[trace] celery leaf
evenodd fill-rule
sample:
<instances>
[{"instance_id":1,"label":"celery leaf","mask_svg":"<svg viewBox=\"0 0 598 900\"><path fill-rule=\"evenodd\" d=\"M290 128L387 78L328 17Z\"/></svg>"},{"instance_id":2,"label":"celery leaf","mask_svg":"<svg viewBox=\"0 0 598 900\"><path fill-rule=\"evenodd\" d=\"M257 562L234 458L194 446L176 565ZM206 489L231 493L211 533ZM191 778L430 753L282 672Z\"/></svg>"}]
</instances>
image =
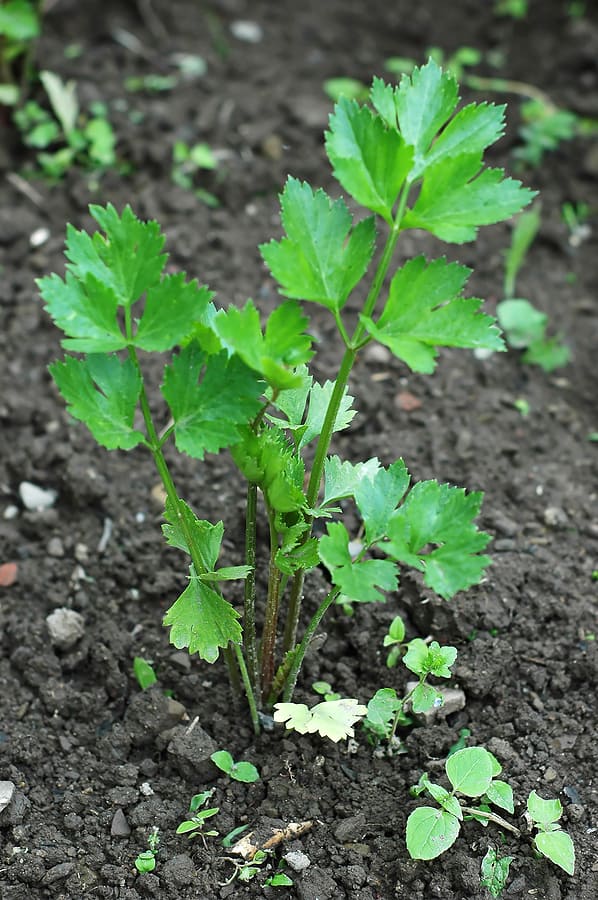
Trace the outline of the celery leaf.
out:
<instances>
[{"instance_id":1,"label":"celery leaf","mask_svg":"<svg viewBox=\"0 0 598 900\"><path fill-rule=\"evenodd\" d=\"M319 550L320 558L329 571L333 582L347 599L358 602L379 602L385 600L379 588L386 591L395 590L397 586L397 572L395 564L389 560L378 560L370 559L357 562L353 560L349 551L349 536L344 524L337 522L327 524L328 534L321 537Z\"/></svg>"},{"instance_id":2,"label":"celery leaf","mask_svg":"<svg viewBox=\"0 0 598 900\"><path fill-rule=\"evenodd\" d=\"M192 331L196 323L201 322L207 310L207 306L213 295L205 286L200 287L196 281L186 282L183 272L165 276L162 280L148 288L144 309L134 339L134 344L145 351L166 351L183 342Z\"/></svg>"},{"instance_id":3,"label":"celery leaf","mask_svg":"<svg viewBox=\"0 0 598 900\"><path fill-rule=\"evenodd\" d=\"M238 612L217 592L196 577L191 566L191 578L188 586L164 616L163 623L166 627L170 627L170 642L179 649L188 648L190 654L198 653L201 658L213 664L218 658L220 648L226 648L230 642L240 643L242 635Z\"/></svg>"}]
</instances>

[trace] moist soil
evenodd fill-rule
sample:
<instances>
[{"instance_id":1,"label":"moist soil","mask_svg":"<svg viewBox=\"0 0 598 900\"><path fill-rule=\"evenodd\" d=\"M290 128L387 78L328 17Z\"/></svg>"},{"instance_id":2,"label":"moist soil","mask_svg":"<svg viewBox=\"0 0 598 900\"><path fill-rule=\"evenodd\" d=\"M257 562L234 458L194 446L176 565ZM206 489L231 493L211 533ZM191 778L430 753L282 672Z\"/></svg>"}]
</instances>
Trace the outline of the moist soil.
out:
<instances>
[{"instance_id":1,"label":"moist soil","mask_svg":"<svg viewBox=\"0 0 598 900\"><path fill-rule=\"evenodd\" d=\"M267 312L277 298L256 245L280 232L277 195L288 173L334 191L321 137L331 107L321 88L326 77L346 75L369 81L390 55L425 59L426 48L468 45L503 56L502 75L538 86L561 106L598 118L598 15L590 2L582 18L568 16L566 1L531 2L528 19L497 18L490 2L252 2L56 2L49 11L37 55L40 66L76 80L81 102L104 101L118 136L118 155L130 173L70 171L62 183L29 182L36 193L23 193L11 177L0 182L0 346L0 563L17 563L17 580L0 588L0 778L17 789L0 818L0 896L5 900L154 897L167 899L284 896L313 900L489 897L479 885L480 861L489 845L514 858L505 897L586 900L598 896L596 767L597 586L591 575L598 568L597 447L587 436L598 428L596 403L598 154L595 139L569 141L523 178L542 193L543 226L519 280L519 293L544 310L571 350L571 364L551 374L524 365L515 351L480 359L463 351L442 352L434 378L415 376L381 350L363 353L350 384L360 413L334 450L354 462L376 454L385 465L402 455L415 479L436 478L486 493L480 524L493 535L493 564L483 584L444 604L408 573L388 603L333 610L325 622L327 637L307 660L296 698L313 703L312 682L326 679L343 695L366 702L382 685L404 690L406 669L386 669L383 636L397 612L407 620L409 637L430 635L459 649L453 685L465 691L465 708L403 734L403 753L375 752L360 730L350 746L276 729L254 739L245 710L231 704L223 665L209 666L172 647L160 620L186 582L180 555L163 544L153 462L140 451L109 454L67 416L46 369L60 353L59 335L40 305L33 279L62 268L65 222L91 229L88 203L131 204L139 216L158 218L167 233L170 264L211 285L223 305L253 296ZM430 863L410 860L404 842L406 817L419 803L408 792L424 770L441 779L444 758L463 728L498 757L519 801L513 821L525 830L523 800L531 789L561 800L578 856L574 878L533 854L528 835L519 839L469 822L448 854ZM218 838L189 840L174 833L193 795L209 787L220 812L213 821L221 836L243 824L256 831L310 821L311 829L281 846L253 882L224 884L234 871ZM236 563L242 542L243 488L225 455L205 461L171 460L181 493L205 519L226 521L225 564ZM473 267L472 293L486 298L491 312L500 298L508 224L482 230L478 243L451 249L450 255ZM220 200L214 209L170 181L173 141L207 142L219 156L220 168L197 181ZM125 77L171 74L174 53L201 54L207 74L165 92L126 92ZM333 377L341 354L332 321L322 309L308 310L319 343L318 377ZM216 746L257 764L262 778L252 786L230 781L204 759ZM46 618L65 606L81 615L84 628L71 648L51 643ZM509 102L508 131L489 160L512 171L520 97L493 95L489 99ZM589 234L573 243L560 215L564 201L590 205ZM310 864L301 873L286 865L293 888L267 888L263 884L289 850L304 853ZM22 481L56 491L56 502L44 511L26 510L18 492ZM155 872L138 875L133 862L156 826L161 840ZM9 177L32 159L5 131L0 164ZM160 684L142 693L131 671L136 655L152 661ZM400 254L446 252L428 237L409 233ZM316 571L306 586L306 610L313 611L326 585L326 572ZM241 19L260 26L255 43L235 37L230 26ZM514 405L523 398L530 406L526 416Z\"/></svg>"}]
</instances>

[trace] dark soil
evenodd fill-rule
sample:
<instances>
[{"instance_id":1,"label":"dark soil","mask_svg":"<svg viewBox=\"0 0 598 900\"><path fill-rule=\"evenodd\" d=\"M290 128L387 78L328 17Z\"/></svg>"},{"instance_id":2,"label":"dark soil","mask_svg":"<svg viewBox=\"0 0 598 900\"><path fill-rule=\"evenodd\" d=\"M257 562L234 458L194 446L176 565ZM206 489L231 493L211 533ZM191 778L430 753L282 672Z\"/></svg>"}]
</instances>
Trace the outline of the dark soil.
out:
<instances>
[{"instance_id":1,"label":"dark soil","mask_svg":"<svg viewBox=\"0 0 598 900\"><path fill-rule=\"evenodd\" d=\"M409 621L410 636L429 634L459 649L454 681L467 694L465 709L406 736L406 755L376 756L359 731L355 750L277 730L254 741L245 712L231 707L221 664L212 668L172 648L160 619L185 581L178 554L163 543L152 462L140 452L107 454L67 416L46 370L59 351L59 336L40 306L33 278L61 268L65 222L89 228L88 202L130 203L140 216L158 218L167 233L172 264L210 284L223 304L255 296L266 310L277 300L256 248L278 230L277 195L288 172L328 188L331 180L321 141L330 106L321 89L324 78L345 74L369 81L390 55L422 57L431 44L453 51L463 44L504 53L503 75L536 84L561 105L598 118L598 15L590 2L584 19L568 19L564 0L532 1L529 18L520 22L492 16L492 4L464 0L283 2L161 0L133 3L61 0L50 11L38 55L43 67L77 81L82 102L106 101L130 175L105 174L96 184L81 170L52 187L37 181L38 205L3 178L0 187L0 347L0 563L17 562L18 580L1 590L0 779L16 784L16 796L0 817L0 894L3 900L158 897L162 900L280 895L312 900L420 900L488 897L479 887L479 862L489 844L515 857L505 897L589 900L598 894L596 770L597 588L591 573L598 568L597 448L586 437L598 428L596 405L598 159L595 140L567 142L524 180L542 192L544 225L520 279L519 292L547 312L571 348L572 363L552 376L523 365L515 351L481 360L461 351L443 353L435 378L415 377L384 354L364 354L351 382L360 414L335 449L354 461L377 454L386 465L402 454L416 479L435 477L487 493L480 525L493 533L493 565L484 584L446 604L432 599L417 580L405 575L400 592L385 605L359 607L351 619L336 609L327 620L328 642L308 659L297 696L309 699L313 680L329 680L340 693L366 702L380 686L404 687L404 670L386 670L381 638L398 610ZM404 843L405 819L417 803L407 792L424 770L439 776L447 752L464 726L499 758L520 802L532 790L561 800L578 859L575 878L534 857L528 839L504 841L496 828L467 824L453 850L431 864L410 861ZM302 850L312 862L289 889L262 888L264 875L247 885L220 886L233 874L217 839L191 842L174 834L192 795L213 786L218 830L314 820L311 830L279 851ZM241 544L242 488L226 458L210 459L202 466L183 459L172 462L183 494L206 519L225 519L230 561ZM206 740L260 766L261 781L246 787L167 750L170 727L186 728L197 716L196 748ZM173 140L206 141L222 154L219 174L206 174L202 185L220 198L220 208L211 210L169 180ZM494 305L499 298L508 226L485 229L476 245L460 247L454 255L475 268L472 290ZM200 53L209 64L206 76L165 93L124 93L126 76L170 72L167 60L173 52ZM71 649L60 651L50 641L45 618L61 606L82 614L85 632ZM590 238L574 249L559 213L564 201L589 203L594 213ZM333 375L340 355L330 318L309 309L321 346L319 375ZM17 488L24 480L58 492L54 507L41 513L24 510ZM138 876L133 863L155 825L162 841L155 873ZM492 163L511 167L518 119L516 97L498 97L510 102L508 135L492 155ZM131 670L135 655L153 661L161 687L141 694ZM248 18L264 30L259 43L242 42L231 34L230 24ZM26 157L7 136L0 157L5 172L19 171ZM434 241L409 235L400 252L444 252ZM326 584L318 572L306 591L308 610ZM134 53L113 39L119 28L138 39ZM409 392L422 403L414 412L403 411L400 392ZM33 248L29 238L39 228L49 229L48 242ZM76 41L84 50L77 59L65 59L64 47ZM518 397L530 402L527 418L513 406ZM99 546L107 519L113 528L102 552ZM144 115L137 125L128 118L133 109ZM163 697L166 688L185 709Z\"/></svg>"}]
</instances>

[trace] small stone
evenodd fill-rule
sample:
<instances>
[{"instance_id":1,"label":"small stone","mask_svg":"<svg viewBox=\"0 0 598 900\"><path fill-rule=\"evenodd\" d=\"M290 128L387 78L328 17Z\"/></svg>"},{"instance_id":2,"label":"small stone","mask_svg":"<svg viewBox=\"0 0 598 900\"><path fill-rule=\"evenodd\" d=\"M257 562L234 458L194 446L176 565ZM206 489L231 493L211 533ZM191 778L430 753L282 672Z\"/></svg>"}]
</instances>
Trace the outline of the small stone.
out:
<instances>
[{"instance_id":1,"label":"small stone","mask_svg":"<svg viewBox=\"0 0 598 900\"><path fill-rule=\"evenodd\" d=\"M283 855L283 858L290 868L299 873L305 870L311 865L311 861L307 855L301 851L297 850L295 851L290 851Z\"/></svg>"},{"instance_id":2,"label":"small stone","mask_svg":"<svg viewBox=\"0 0 598 900\"><path fill-rule=\"evenodd\" d=\"M439 687L435 686L435 690L442 696L444 703L439 706L434 706L422 713L414 713L415 719L428 725L439 719L443 719L453 713L461 710L465 707L466 701L465 693L461 689ZM409 693L417 686L418 682L407 682L406 692Z\"/></svg>"},{"instance_id":3,"label":"small stone","mask_svg":"<svg viewBox=\"0 0 598 900\"><path fill-rule=\"evenodd\" d=\"M277 134L273 133L264 138L261 144L261 148L262 152L265 157L274 161L278 161L283 157L284 147L281 137Z\"/></svg>"},{"instance_id":4,"label":"small stone","mask_svg":"<svg viewBox=\"0 0 598 900\"><path fill-rule=\"evenodd\" d=\"M422 401L409 391L402 391L397 394L395 401L398 408L406 412L412 412L422 407Z\"/></svg>"},{"instance_id":5,"label":"small stone","mask_svg":"<svg viewBox=\"0 0 598 900\"><path fill-rule=\"evenodd\" d=\"M190 671L191 665L191 659L189 653L184 651L177 651L172 653L170 657L172 664L182 671L186 672Z\"/></svg>"},{"instance_id":6,"label":"small stone","mask_svg":"<svg viewBox=\"0 0 598 900\"><path fill-rule=\"evenodd\" d=\"M47 870L41 882L46 885L55 883L68 877L74 871L76 866L75 862L67 861L56 865Z\"/></svg>"},{"instance_id":7,"label":"small stone","mask_svg":"<svg viewBox=\"0 0 598 900\"><path fill-rule=\"evenodd\" d=\"M3 513L3 518L6 520L13 520L18 516L19 512L19 508L13 504L9 504L5 509Z\"/></svg>"},{"instance_id":8,"label":"small stone","mask_svg":"<svg viewBox=\"0 0 598 900\"><path fill-rule=\"evenodd\" d=\"M40 227L35 230L30 236L29 240L32 247L37 248L41 246L48 241L50 236L50 232L48 228L44 227Z\"/></svg>"},{"instance_id":9,"label":"small stone","mask_svg":"<svg viewBox=\"0 0 598 900\"><path fill-rule=\"evenodd\" d=\"M547 526L554 528L560 528L565 527L568 523L569 519L566 513L562 508L554 506L545 508L543 515L544 521Z\"/></svg>"},{"instance_id":10,"label":"small stone","mask_svg":"<svg viewBox=\"0 0 598 900\"><path fill-rule=\"evenodd\" d=\"M363 357L366 362L376 365L388 365L392 358L391 352L384 346L376 342L372 342L365 347L363 351Z\"/></svg>"},{"instance_id":11,"label":"small stone","mask_svg":"<svg viewBox=\"0 0 598 900\"><path fill-rule=\"evenodd\" d=\"M154 795L154 791L148 782L143 782L140 786L139 790L143 796L150 796Z\"/></svg>"},{"instance_id":12,"label":"small stone","mask_svg":"<svg viewBox=\"0 0 598 900\"><path fill-rule=\"evenodd\" d=\"M563 793L568 799L571 803L576 804L580 802L580 796L578 791L575 787L571 786L565 786L563 789Z\"/></svg>"},{"instance_id":13,"label":"small stone","mask_svg":"<svg viewBox=\"0 0 598 900\"><path fill-rule=\"evenodd\" d=\"M74 551L75 559L81 563L86 563L89 558L89 550L87 545L83 543L76 543Z\"/></svg>"},{"instance_id":14,"label":"small stone","mask_svg":"<svg viewBox=\"0 0 598 900\"><path fill-rule=\"evenodd\" d=\"M167 499L167 495L164 487L160 481L152 487L150 492L151 498L155 505L161 510L163 510Z\"/></svg>"},{"instance_id":15,"label":"small stone","mask_svg":"<svg viewBox=\"0 0 598 900\"><path fill-rule=\"evenodd\" d=\"M156 684L132 696L126 710L124 720L127 730L136 746L143 746L151 743L165 730L173 728L183 717L186 713L184 706L171 698L165 697L161 687Z\"/></svg>"},{"instance_id":16,"label":"small stone","mask_svg":"<svg viewBox=\"0 0 598 900\"><path fill-rule=\"evenodd\" d=\"M552 782L556 779L558 774L554 768L548 767L545 771L543 776L543 780L548 783Z\"/></svg>"},{"instance_id":17,"label":"small stone","mask_svg":"<svg viewBox=\"0 0 598 900\"><path fill-rule=\"evenodd\" d=\"M17 581L18 573L18 566L16 562L8 562L0 565L0 587L9 587Z\"/></svg>"},{"instance_id":18,"label":"small stone","mask_svg":"<svg viewBox=\"0 0 598 900\"><path fill-rule=\"evenodd\" d=\"M54 537L50 539L47 545L46 550L49 556L57 558L62 558L65 554L64 546L61 539L58 537Z\"/></svg>"},{"instance_id":19,"label":"small stone","mask_svg":"<svg viewBox=\"0 0 598 900\"><path fill-rule=\"evenodd\" d=\"M353 841L363 837L363 833L366 825L366 816L362 813L358 813L357 815L349 817L341 821L337 826L334 832L335 839L340 843L344 843Z\"/></svg>"},{"instance_id":20,"label":"small stone","mask_svg":"<svg viewBox=\"0 0 598 900\"><path fill-rule=\"evenodd\" d=\"M10 781L0 781L0 812L7 808L11 802L16 791L16 787L14 783Z\"/></svg>"},{"instance_id":21,"label":"small stone","mask_svg":"<svg viewBox=\"0 0 598 900\"><path fill-rule=\"evenodd\" d=\"M119 808L116 811L113 817L111 825L111 835L117 837L128 837L131 833L131 829L124 814L123 810Z\"/></svg>"},{"instance_id":22,"label":"small stone","mask_svg":"<svg viewBox=\"0 0 598 900\"><path fill-rule=\"evenodd\" d=\"M24 481L19 486L19 495L24 506L29 510L39 511L51 508L54 504L57 498L57 492L52 489L45 489L29 482Z\"/></svg>"},{"instance_id":23,"label":"small stone","mask_svg":"<svg viewBox=\"0 0 598 900\"><path fill-rule=\"evenodd\" d=\"M247 43L260 43L263 37L263 31L260 25L254 21L246 20L236 20L231 23L230 28L231 32L235 38Z\"/></svg>"},{"instance_id":24,"label":"small stone","mask_svg":"<svg viewBox=\"0 0 598 900\"><path fill-rule=\"evenodd\" d=\"M85 630L84 619L80 614L73 610L62 607L55 610L46 618L46 623L52 644L59 649L63 650L67 650L71 648L83 637Z\"/></svg>"},{"instance_id":25,"label":"small stone","mask_svg":"<svg viewBox=\"0 0 598 900\"><path fill-rule=\"evenodd\" d=\"M576 803L572 803L566 807L566 815L569 820L574 822L579 821L585 816L585 808L583 805Z\"/></svg>"}]
</instances>

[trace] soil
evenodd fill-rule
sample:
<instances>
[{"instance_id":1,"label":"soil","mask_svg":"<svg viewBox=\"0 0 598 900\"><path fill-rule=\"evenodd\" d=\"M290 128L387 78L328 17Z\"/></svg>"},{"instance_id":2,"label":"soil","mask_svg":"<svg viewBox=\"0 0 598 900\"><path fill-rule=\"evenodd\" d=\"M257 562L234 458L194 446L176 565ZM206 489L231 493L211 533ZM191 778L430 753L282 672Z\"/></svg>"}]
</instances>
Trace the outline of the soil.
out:
<instances>
[{"instance_id":1,"label":"soil","mask_svg":"<svg viewBox=\"0 0 598 900\"><path fill-rule=\"evenodd\" d=\"M542 194L543 227L519 279L519 292L545 311L571 348L571 364L550 375L523 365L516 351L481 359L460 351L444 352L434 378L416 377L382 352L365 353L351 379L360 415L334 448L355 461L377 454L385 465L401 454L416 480L433 477L486 493L480 525L493 534L493 564L484 583L444 604L409 574L388 604L359 606L352 617L333 609L325 624L328 639L307 661L296 697L314 702L310 686L316 678L365 703L382 686L404 687L406 670L386 670L381 639L397 611L408 621L409 637L430 635L459 649L453 684L465 691L466 708L404 735L405 754L375 754L359 730L351 748L275 729L254 740L245 711L231 706L222 665L212 668L171 647L160 619L185 582L179 556L163 543L152 461L141 452L107 454L65 412L46 370L59 353L59 335L40 305L33 278L62 269L65 222L91 228L88 202L130 203L140 216L158 218L167 233L171 264L210 285L224 304L254 296L267 311L277 299L256 247L279 231L277 195L288 172L334 191L321 140L331 105L321 90L324 79L345 74L369 81L390 55L423 58L427 47L469 45L503 55L502 75L532 83L580 114L598 117L598 10L587 2L585 17L570 18L565 0L532 1L526 20L493 16L492 3L387 0L307 2L157 0L133 3L60 0L50 8L37 54L42 67L76 80L82 105L102 99L118 134L118 154L131 172L94 178L78 169L54 187L37 180L33 200L5 178L0 184L0 347L0 563L17 563L17 580L0 588L0 778L17 789L0 818L0 896L5 900L104 898L177 900L283 896L312 900L467 900L489 896L479 885L479 863L489 844L514 857L505 897L589 900L598 896L596 715L598 562L597 445L587 438L596 428L598 158L595 139L569 141L523 177ZM560 797L578 856L574 878L533 855L530 843L468 822L451 852L431 863L411 861L404 844L405 819L418 803L408 792L424 770L440 778L444 759L463 727L499 758L520 802L534 788L544 797ZM210 787L220 812L213 821L221 836L244 823L255 829L311 820L311 829L278 849L273 866L290 850L305 853L311 865L299 874L287 865L293 888L264 888L265 875L224 886L234 871L217 838L191 841L174 833L193 794ZM172 459L181 492L206 519L226 521L229 563L242 541L243 488L224 455L201 464ZM475 269L471 289L493 308L501 296L503 251L509 240L509 225L483 229L479 241L451 253ZM221 202L214 210L170 181L173 140L206 141L219 153L220 167L200 180ZM172 53L201 54L207 73L166 93L126 93L122 82L129 76L172 73ZM252 786L229 781L204 760L216 745L258 765L262 778ZM319 309L308 310L320 344L318 376L333 376L340 357L332 321ZM50 641L46 619L64 607L81 614L83 629L73 646L62 650ZM591 209L588 239L573 247L560 213L563 202L586 202ZM519 98L497 96L510 102L508 135L491 154L491 163L513 169ZM54 505L42 512L24 509L18 486L25 481L58 492ZM155 825L162 838L154 873L138 875L133 863ZM131 670L135 655L153 661L160 685L141 693ZM5 175L19 170L29 156L7 137L0 156ZM400 253L444 253L435 241L409 234ZM233 36L230 24L248 19L262 29L255 44ZM325 588L325 573L317 571L306 587L308 611ZM34 247L30 237L44 227L48 240ZM526 417L514 405L522 397L530 404ZM513 821L524 827L521 804ZM64 56L72 43L82 52Z\"/></svg>"}]
</instances>

